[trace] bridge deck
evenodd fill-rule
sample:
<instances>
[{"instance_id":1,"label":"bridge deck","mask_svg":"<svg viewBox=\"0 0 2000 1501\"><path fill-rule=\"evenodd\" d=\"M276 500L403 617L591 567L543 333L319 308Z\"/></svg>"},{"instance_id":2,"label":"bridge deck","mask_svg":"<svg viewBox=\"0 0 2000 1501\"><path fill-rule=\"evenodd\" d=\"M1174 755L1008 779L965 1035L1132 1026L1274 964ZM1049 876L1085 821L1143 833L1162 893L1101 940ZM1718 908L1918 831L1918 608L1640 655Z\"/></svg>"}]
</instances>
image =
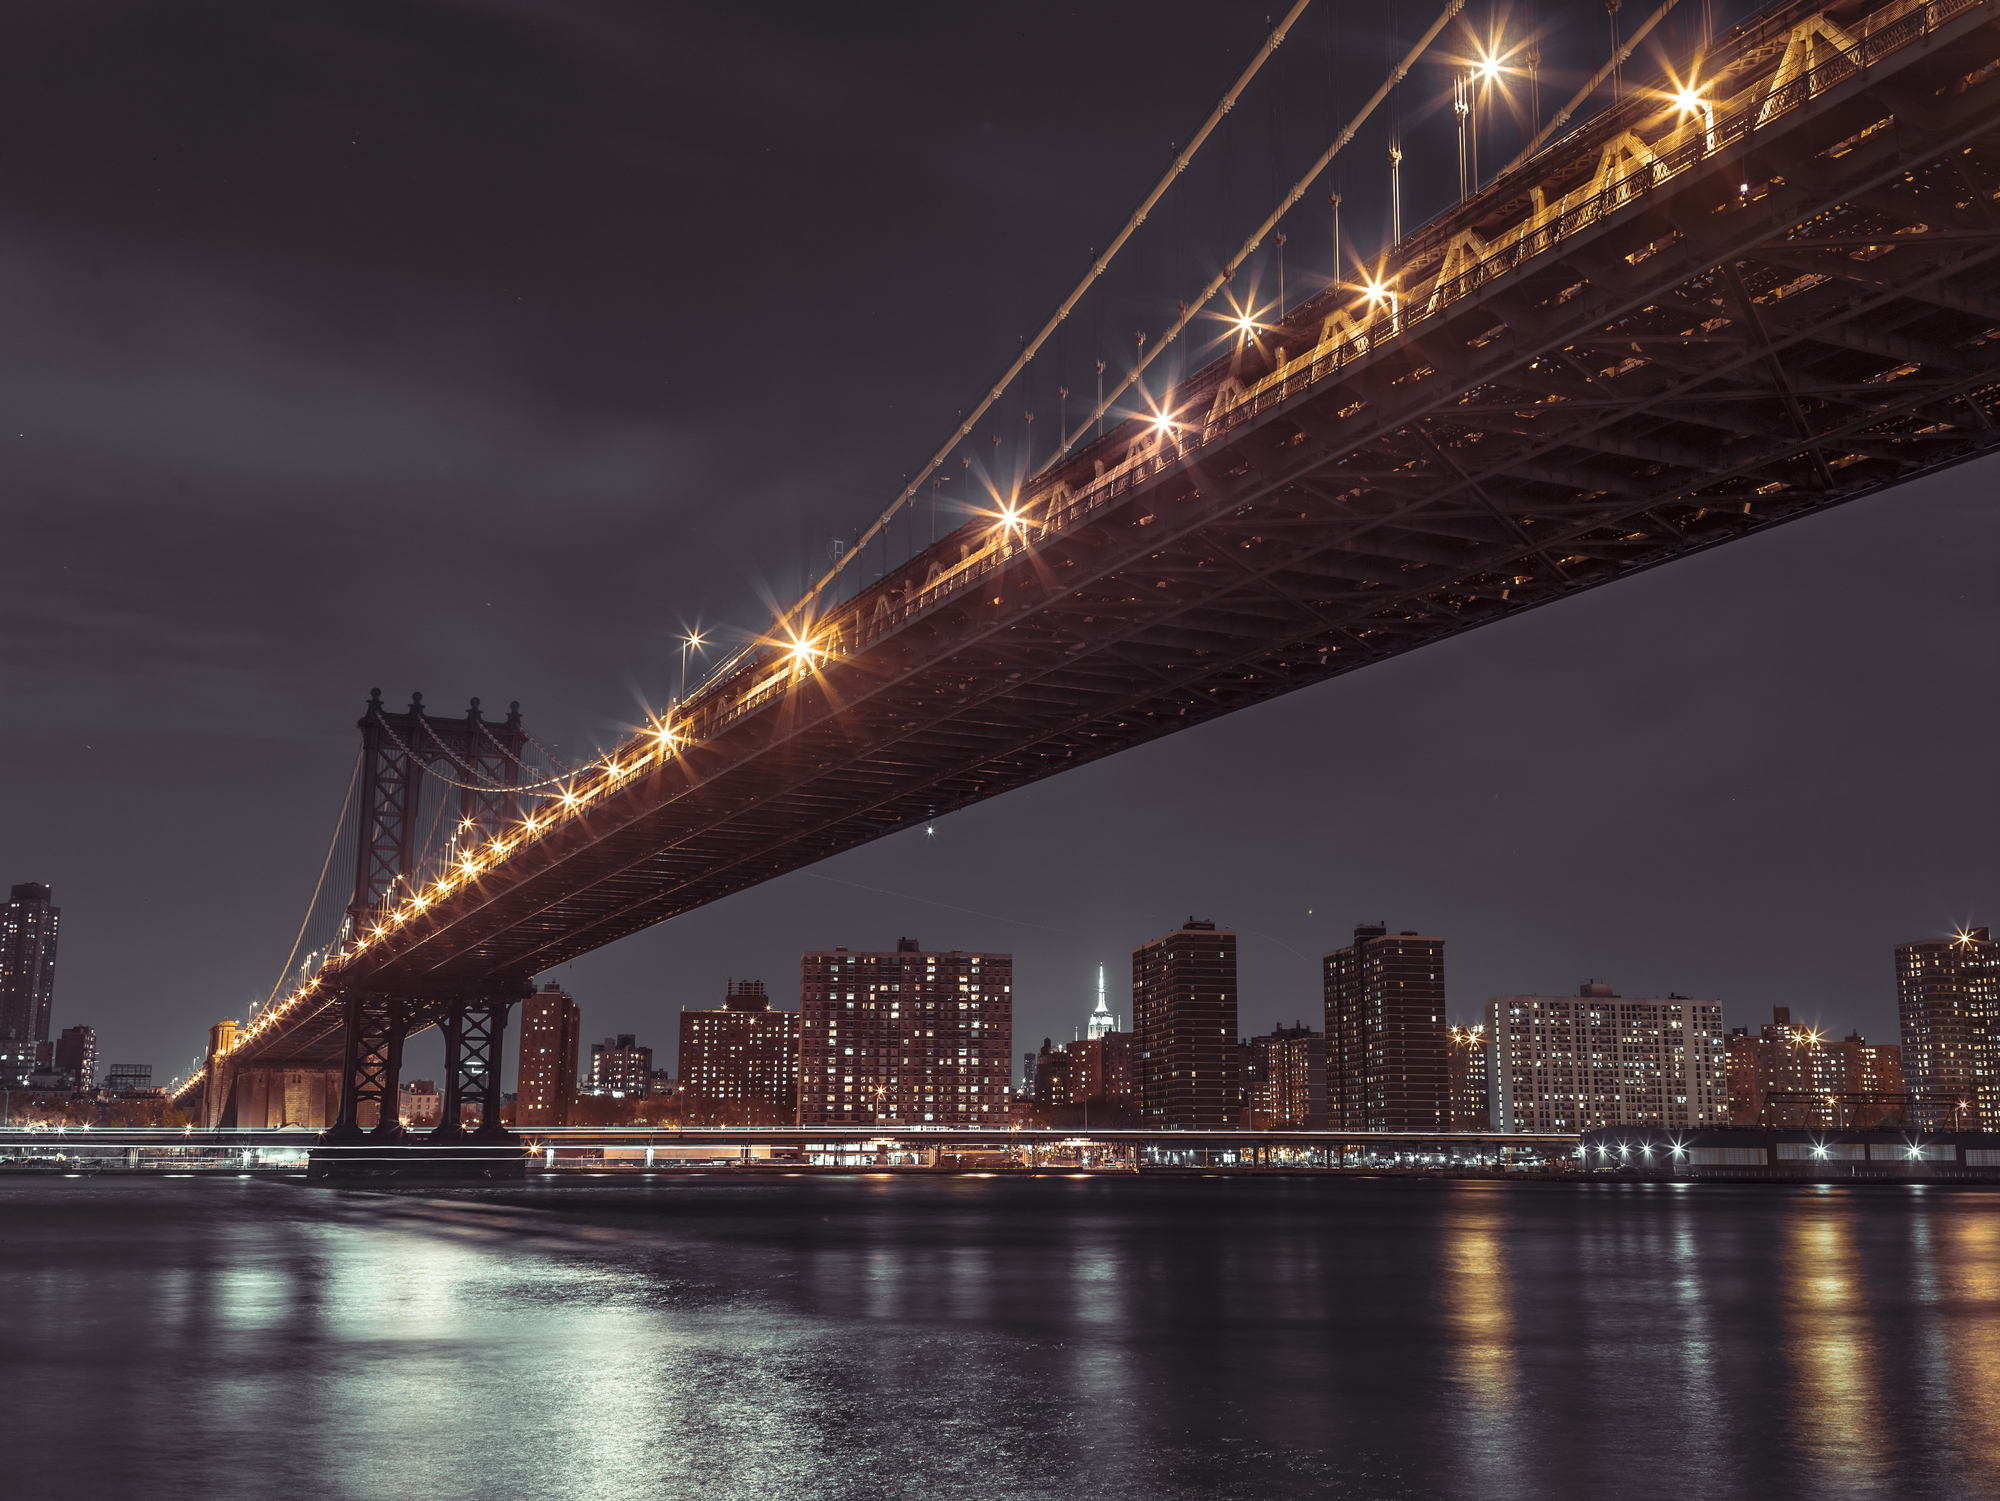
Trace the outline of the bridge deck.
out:
<instances>
[{"instance_id":1,"label":"bridge deck","mask_svg":"<svg viewBox=\"0 0 2000 1501\"><path fill-rule=\"evenodd\" d=\"M241 1061L338 1059L336 995L357 986L432 997L529 976L659 921L927 818L1520 611L1991 451L2000 401L2000 25L1978 0L1775 9L1717 48L1730 59L1692 112L1643 89L1401 246L1374 301L1349 293L1308 304L1170 393L1171 426L1131 424L1037 480L1010 520L967 526L810 626L810 650L761 649L704 689L673 724L579 781L574 800L397 915L245 1038Z\"/></svg>"}]
</instances>

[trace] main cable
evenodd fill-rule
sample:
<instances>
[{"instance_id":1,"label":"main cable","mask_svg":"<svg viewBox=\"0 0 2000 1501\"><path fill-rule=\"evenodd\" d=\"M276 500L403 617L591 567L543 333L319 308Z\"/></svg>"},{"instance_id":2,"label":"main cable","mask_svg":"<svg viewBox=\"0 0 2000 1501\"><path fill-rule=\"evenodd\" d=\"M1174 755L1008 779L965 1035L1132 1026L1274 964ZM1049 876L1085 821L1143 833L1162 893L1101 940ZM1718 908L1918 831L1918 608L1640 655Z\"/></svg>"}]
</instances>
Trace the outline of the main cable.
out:
<instances>
[{"instance_id":1,"label":"main cable","mask_svg":"<svg viewBox=\"0 0 2000 1501\"><path fill-rule=\"evenodd\" d=\"M365 751L357 751L347 790L315 889L291 952L281 969L280 975L259 1011L270 1006L290 973L292 962L296 957L314 913L326 876L347 823L347 814L358 779Z\"/></svg>"},{"instance_id":2,"label":"main cable","mask_svg":"<svg viewBox=\"0 0 2000 1501\"><path fill-rule=\"evenodd\" d=\"M789 630L792 623L840 573L850 557L861 550L915 494L919 487L945 460L1001 395L1105 270L1177 178L1282 41L1311 0L1297 0L1236 81L1117 236L1031 342L1027 343L1010 367L947 441L911 479L889 508L867 530L848 552L778 620L778 630Z\"/></svg>"}]
</instances>

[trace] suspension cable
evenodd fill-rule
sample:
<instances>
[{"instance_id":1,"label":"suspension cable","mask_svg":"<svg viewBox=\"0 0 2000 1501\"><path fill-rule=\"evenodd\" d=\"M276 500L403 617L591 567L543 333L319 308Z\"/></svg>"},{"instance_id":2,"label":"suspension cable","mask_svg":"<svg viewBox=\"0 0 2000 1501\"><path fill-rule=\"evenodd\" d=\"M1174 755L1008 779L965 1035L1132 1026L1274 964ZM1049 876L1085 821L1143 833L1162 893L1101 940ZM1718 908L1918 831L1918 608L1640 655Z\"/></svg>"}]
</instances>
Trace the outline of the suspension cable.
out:
<instances>
[{"instance_id":1,"label":"suspension cable","mask_svg":"<svg viewBox=\"0 0 2000 1501\"><path fill-rule=\"evenodd\" d=\"M337 846L346 827L347 815L358 780L364 753L358 749L345 796L314 892L291 951L283 966L278 979L260 1010L270 1007L289 974L313 915Z\"/></svg>"},{"instance_id":2,"label":"suspension cable","mask_svg":"<svg viewBox=\"0 0 2000 1501\"><path fill-rule=\"evenodd\" d=\"M566 771L537 782L508 786L487 782L460 782L436 770L426 758L419 757L378 714L377 718L388 738L405 757L416 763L424 773L458 789L503 794L529 793L565 781L576 774L572 771ZM476 778L478 772L463 765L435 733L431 732L432 740L455 766Z\"/></svg>"},{"instance_id":3,"label":"suspension cable","mask_svg":"<svg viewBox=\"0 0 2000 1501\"><path fill-rule=\"evenodd\" d=\"M1196 301L1185 308L1151 352L1143 355L1115 390L1099 406L1092 419L1099 419L1143 374L1150 362L1158 356L1231 278L1235 272L1345 146L1454 17L1461 11L1466 0L1449 0L1442 12L1346 127L1225 266L1212 279ZM1065 457L1060 455L1037 471L1037 477Z\"/></svg>"},{"instance_id":4,"label":"suspension cable","mask_svg":"<svg viewBox=\"0 0 2000 1501\"><path fill-rule=\"evenodd\" d=\"M561 770L574 771L562 758L556 755L523 729L522 735L525 742L535 747L546 759L550 766ZM518 764L522 758L518 750L510 750L494 737L484 720L475 721L483 737L500 753Z\"/></svg>"},{"instance_id":5,"label":"suspension cable","mask_svg":"<svg viewBox=\"0 0 2000 1501\"><path fill-rule=\"evenodd\" d=\"M1063 321L1146 218L1279 45L1311 0L1296 0L1230 90L1221 99L1188 146L1174 158L1173 163L1101 256L1033 339L972 411L968 412L949 440L915 473L890 507L865 531L852 548L777 621L783 631L816 600L820 593L914 495L923 482L941 465Z\"/></svg>"}]
</instances>

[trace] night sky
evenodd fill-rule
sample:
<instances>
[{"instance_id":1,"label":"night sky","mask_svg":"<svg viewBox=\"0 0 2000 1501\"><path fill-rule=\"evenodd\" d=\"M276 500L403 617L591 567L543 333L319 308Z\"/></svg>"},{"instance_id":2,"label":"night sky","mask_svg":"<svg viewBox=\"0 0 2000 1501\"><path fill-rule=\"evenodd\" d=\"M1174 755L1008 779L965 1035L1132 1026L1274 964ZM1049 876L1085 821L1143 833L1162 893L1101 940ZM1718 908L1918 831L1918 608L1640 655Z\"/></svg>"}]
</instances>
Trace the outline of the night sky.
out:
<instances>
[{"instance_id":1,"label":"night sky","mask_svg":"<svg viewBox=\"0 0 2000 1501\"><path fill-rule=\"evenodd\" d=\"M537 738L581 758L672 694L680 629L757 630L834 537L867 524L1065 293L1259 45L1276 4L745 7L561 4L12 4L0 13L0 699L6 706L0 882L49 881L65 914L54 1025L94 1024L102 1057L175 1075L214 1022L264 998L292 942L333 828L369 688L451 713L518 699ZM719 1004L725 978L762 978L790 1005L802 949L896 940L1016 954L1016 1052L1082 1025L1100 961L1123 1013L1131 949L1192 913L1241 931L1243 1030L1320 1016L1317 957L1367 920L1444 936L1453 1014L1479 1016L1488 996L1608 979L1626 994L1720 998L1730 1025L1794 1016L1894 1039L1893 944L1995 919L1999 464L1988 460L1598 591L1058 778L773 882L553 972L582 1004L586 1039L629 1030L670 1058L679 1008ZM1121 370L1137 328L1157 333L1384 73L1388 9L1320 1L1174 196L988 424L1018 464L1029 410L1045 458L1061 379L1087 393L1095 357ZM1446 73L1426 68L1405 91L1407 226L1456 195ZM1607 50L1602 6L1543 4L1546 113ZM1339 166L1346 238L1372 257L1383 237L1384 135L1372 126ZM1327 180L1288 219L1288 295L1319 289L1330 272ZM1516 139L1503 118L1483 159L1490 173ZM1662 31L1686 41L1696 4ZM1404 4L1409 37L1433 12Z\"/></svg>"}]
</instances>

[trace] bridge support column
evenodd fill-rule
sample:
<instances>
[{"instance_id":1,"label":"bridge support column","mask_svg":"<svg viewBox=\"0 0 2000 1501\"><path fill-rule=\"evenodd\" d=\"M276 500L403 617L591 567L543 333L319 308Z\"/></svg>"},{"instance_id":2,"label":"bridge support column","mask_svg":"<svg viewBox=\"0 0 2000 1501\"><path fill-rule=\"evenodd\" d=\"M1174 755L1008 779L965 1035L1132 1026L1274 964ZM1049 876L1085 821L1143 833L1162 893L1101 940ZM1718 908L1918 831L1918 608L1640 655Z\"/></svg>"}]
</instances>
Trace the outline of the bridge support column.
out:
<instances>
[{"instance_id":1,"label":"bridge support column","mask_svg":"<svg viewBox=\"0 0 2000 1501\"><path fill-rule=\"evenodd\" d=\"M379 1096L378 1120L370 1135L377 1142L399 1142L405 1135L400 1116L400 1066L409 1023L411 1006L402 996L387 997L386 1014L382 1034L379 1067L376 1080Z\"/></svg>"},{"instance_id":2,"label":"bridge support column","mask_svg":"<svg viewBox=\"0 0 2000 1501\"><path fill-rule=\"evenodd\" d=\"M486 1010L486 1030L489 1041L488 1066L484 1082L485 1090L481 1124L474 1138L485 1141L506 1141L514 1139L501 1120L503 1042L511 1000L498 999L488 1003Z\"/></svg>"},{"instance_id":3,"label":"bridge support column","mask_svg":"<svg viewBox=\"0 0 2000 1501\"><path fill-rule=\"evenodd\" d=\"M340 1110L337 1122L326 1136L332 1142L359 1142L369 1138L394 1140L400 1134L397 1094L403 1036L407 1026L406 1009L401 998L382 993L357 992L343 998L344 1039Z\"/></svg>"},{"instance_id":4,"label":"bridge support column","mask_svg":"<svg viewBox=\"0 0 2000 1501\"><path fill-rule=\"evenodd\" d=\"M509 1008L533 993L532 980L490 978L469 984L465 993L416 996L384 991L362 992L343 997L344 1063L339 1118L312 1154L308 1175L318 1178L441 1178L518 1179L526 1170L513 1136L500 1121L503 1042ZM412 1026L438 1022L446 1044L444 1115L436 1129L417 1139L403 1129L399 1117L399 1077L404 1039ZM480 1126L468 1132L461 1123L460 1106L477 1100L483 1112Z\"/></svg>"},{"instance_id":5,"label":"bridge support column","mask_svg":"<svg viewBox=\"0 0 2000 1501\"><path fill-rule=\"evenodd\" d=\"M434 1144L459 1140L464 1134L461 1124L466 1048L465 1007L454 1001L443 1009L440 1019L440 1029L444 1043L444 1085L439 1124L429 1133L428 1140Z\"/></svg>"},{"instance_id":6,"label":"bridge support column","mask_svg":"<svg viewBox=\"0 0 2000 1501\"><path fill-rule=\"evenodd\" d=\"M443 1118L428 1139L441 1143L455 1140L504 1141L513 1139L500 1120L504 1032L514 995L455 1000L446 1007L442 1020L446 1054ZM481 1109L481 1124L470 1133L461 1126L462 1105L477 1102Z\"/></svg>"}]
</instances>

